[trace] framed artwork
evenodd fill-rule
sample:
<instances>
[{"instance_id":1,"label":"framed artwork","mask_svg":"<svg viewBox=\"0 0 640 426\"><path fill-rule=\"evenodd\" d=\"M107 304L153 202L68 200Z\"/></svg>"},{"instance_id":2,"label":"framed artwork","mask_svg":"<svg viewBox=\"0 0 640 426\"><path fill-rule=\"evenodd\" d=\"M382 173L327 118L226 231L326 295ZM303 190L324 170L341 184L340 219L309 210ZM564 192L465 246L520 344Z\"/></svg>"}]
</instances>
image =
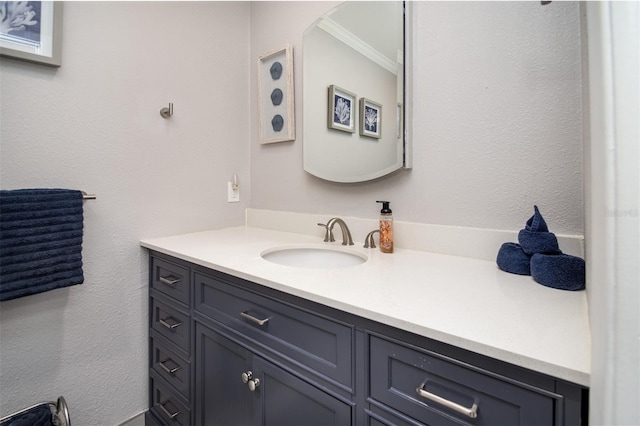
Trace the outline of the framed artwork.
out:
<instances>
[{"instance_id":1,"label":"framed artwork","mask_svg":"<svg viewBox=\"0 0 640 426\"><path fill-rule=\"evenodd\" d=\"M59 67L61 62L62 23L63 1L0 1L0 56L9 57L52 66Z\"/></svg>"},{"instance_id":2,"label":"framed artwork","mask_svg":"<svg viewBox=\"0 0 640 426\"><path fill-rule=\"evenodd\" d=\"M265 144L295 140L295 121L294 98L293 67L293 50L291 45L286 45L285 47L258 57L259 124L260 132L260 143Z\"/></svg>"},{"instance_id":3,"label":"framed artwork","mask_svg":"<svg viewBox=\"0 0 640 426\"><path fill-rule=\"evenodd\" d=\"M328 111L327 116L329 128L353 133L355 130L355 121L356 95L337 86L331 85L328 89Z\"/></svg>"},{"instance_id":4,"label":"framed artwork","mask_svg":"<svg viewBox=\"0 0 640 426\"><path fill-rule=\"evenodd\" d=\"M360 118L359 125L360 135L375 138L381 138L381 123L382 105L381 105L366 98L360 98L360 112L359 114Z\"/></svg>"}]
</instances>

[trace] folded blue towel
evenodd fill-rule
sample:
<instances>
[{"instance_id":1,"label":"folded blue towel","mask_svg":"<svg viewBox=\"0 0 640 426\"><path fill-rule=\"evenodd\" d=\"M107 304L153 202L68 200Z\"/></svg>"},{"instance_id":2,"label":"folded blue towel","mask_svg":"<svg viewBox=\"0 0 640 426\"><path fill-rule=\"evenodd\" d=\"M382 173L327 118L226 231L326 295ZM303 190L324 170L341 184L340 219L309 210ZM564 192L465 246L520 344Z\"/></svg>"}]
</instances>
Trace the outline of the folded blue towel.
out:
<instances>
[{"instance_id":1,"label":"folded blue towel","mask_svg":"<svg viewBox=\"0 0 640 426\"><path fill-rule=\"evenodd\" d=\"M530 270L530 258L531 256L525 253L520 245L512 242L507 242L502 245L498 253L496 262L499 268L500 269L506 272L522 275L531 275Z\"/></svg>"},{"instance_id":2,"label":"folded blue towel","mask_svg":"<svg viewBox=\"0 0 640 426\"><path fill-rule=\"evenodd\" d=\"M25 189L21 190L0 190L0 301L8 300L58 288L79 284L84 281L82 266L83 208L83 197L81 191L61 189Z\"/></svg>"},{"instance_id":3,"label":"folded blue towel","mask_svg":"<svg viewBox=\"0 0 640 426\"><path fill-rule=\"evenodd\" d=\"M518 235L519 244L513 243L504 243L498 252L497 263L500 269L507 272L523 275L531 275L536 282L549 287L566 290L581 290L585 288L585 261L580 258L564 254L559 248L556 236L548 230L548 227L537 206L534 206L534 214L526 223L525 228L520 231Z\"/></svg>"},{"instance_id":4,"label":"folded blue towel","mask_svg":"<svg viewBox=\"0 0 640 426\"><path fill-rule=\"evenodd\" d=\"M537 206L534 206L534 214L526 223L525 228L519 231L518 240L525 253L532 255L536 253L557 254L561 253L556 236L552 233L548 231L548 227Z\"/></svg>"},{"instance_id":5,"label":"folded blue towel","mask_svg":"<svg viewBox=\"0 0 640 426\"><path fill-rule=\"evenodd\" d=\"M528 231L535 232L548 232L549 230L546 222L539 211L537 205L534 205L534 215L529 219L527 221L524 229Z\"/></svg>"},{"instance_id":6,"label":"folded blue towel","mask_svg":"<svg viewBox=\"0 0 640 426\"><path fill-rule=\"evenodd\" d=\"M520 230L518 236L518 240L525 253L532 255L536 253L555 254L560 254L561 252L556 236L550 232L535 232L524 230Z\"/></svg>"},{"instance_id":7,"label":"folded blue towel","mask_svg":"<svg viewBox=\"0 0 640 426\"><path fill-rule=\"evenodd\" d=\"M585 289L585 261L581 258L565 254L548 255L544 254L534 254L531 258L531 274L534 280L539 283L546 286L558 289L574 291Z\"/></svg>"}]
</instances>

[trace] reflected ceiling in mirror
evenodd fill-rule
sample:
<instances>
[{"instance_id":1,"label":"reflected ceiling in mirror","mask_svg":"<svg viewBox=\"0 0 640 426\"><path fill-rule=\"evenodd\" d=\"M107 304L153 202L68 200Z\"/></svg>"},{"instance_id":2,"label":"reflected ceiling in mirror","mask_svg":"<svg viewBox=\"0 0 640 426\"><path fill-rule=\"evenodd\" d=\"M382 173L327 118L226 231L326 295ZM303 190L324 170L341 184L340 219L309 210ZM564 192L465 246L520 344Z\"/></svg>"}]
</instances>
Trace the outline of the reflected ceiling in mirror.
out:
<instances>
[{"instance_id":1,"label":"reflected ceiling in mirror","mask_svg":"<svg viewBox=\"0 0 640 426\"><path fill-rule=\"evenodd\" d=\"M305 171L324 180L347 183L371 180L388 174L403 167L405 140L404 107L405 103L404 76L404 6L402 1L347 1L329 11L305 31L303 43L303 159Z\"/></svg>"}]
</instances>

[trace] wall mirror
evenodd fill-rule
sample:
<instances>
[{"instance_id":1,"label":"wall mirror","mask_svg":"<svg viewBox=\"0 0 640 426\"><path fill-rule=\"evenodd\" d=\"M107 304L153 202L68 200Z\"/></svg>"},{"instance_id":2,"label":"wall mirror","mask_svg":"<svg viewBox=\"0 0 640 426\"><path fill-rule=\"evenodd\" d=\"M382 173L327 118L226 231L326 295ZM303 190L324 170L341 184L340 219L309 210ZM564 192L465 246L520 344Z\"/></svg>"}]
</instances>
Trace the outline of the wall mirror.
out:
<instances>
[{"instance_id":1,"label":"wall mirror","mask_svg":"<svg viewBox=\"0 0 640 426\"><path fill-rule=\"evenodd\" d=\"M409 165L409 137L406 132L410 109L405 96L407 79L405 69L408 58L405 5L403 1L347 1L327 12L305 31L303 42L303 157L304 171L328 181L350 183L375 179Z\"/></svg>"}]
</instances>

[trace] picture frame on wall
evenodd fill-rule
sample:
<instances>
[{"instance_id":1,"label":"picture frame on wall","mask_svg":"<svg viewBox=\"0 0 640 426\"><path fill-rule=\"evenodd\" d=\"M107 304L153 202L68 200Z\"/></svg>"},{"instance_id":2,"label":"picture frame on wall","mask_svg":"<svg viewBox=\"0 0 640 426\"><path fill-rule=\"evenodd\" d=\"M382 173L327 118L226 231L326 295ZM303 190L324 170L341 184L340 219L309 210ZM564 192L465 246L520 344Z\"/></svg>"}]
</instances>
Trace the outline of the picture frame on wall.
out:
<instances>
[{"instance_id":1,"label":"picture frame on wall","mask_svg":"<svg viewBox=\"0 0 640 426\"><path fill-rule=\"evenodd\" d=\"M6 14L3 18L4 25L0 26L0 56L18 59L55 67L61 66L62 23L63 1L0 1L0 9Z\"/></svg>"},{"instance_id":2,"label":"picture frame on wall","mask_svg":"<svg viewBox=\"0 0 640 426\"><path fill-rule=\"evenodd\" d=\"M356 95L335 85L330 85L328 89L328 109L327 113L328 127L332 129L353 133L355 132Z\"/></svg>"},{"instance_id":3,"label":"picture frame on wall","mask_svg":"<svg viewBox=\"0 0 640 426\"><path fill-rule=\"evenodd\" d=\"M361 98L359 106L360 107L359 116L360 117L359 124L359 129L360 135L373 138L381 138L381 127L382 123L381 119L382 109L382 105L366 98Z\"/></svg>"},{"instance_id":4,"label":"picture frame on wall","mask_svg":"<svg viewBox=\"0 0 640 426\"><path fill-rule=\"evenodd\" d=\"M260 144L266 144L295 140L295 120L294 97L293 68L293 47L287 43L286 47L261 55L258 59L259 128L260 132Z\"/></svg>"}]
</instances>

